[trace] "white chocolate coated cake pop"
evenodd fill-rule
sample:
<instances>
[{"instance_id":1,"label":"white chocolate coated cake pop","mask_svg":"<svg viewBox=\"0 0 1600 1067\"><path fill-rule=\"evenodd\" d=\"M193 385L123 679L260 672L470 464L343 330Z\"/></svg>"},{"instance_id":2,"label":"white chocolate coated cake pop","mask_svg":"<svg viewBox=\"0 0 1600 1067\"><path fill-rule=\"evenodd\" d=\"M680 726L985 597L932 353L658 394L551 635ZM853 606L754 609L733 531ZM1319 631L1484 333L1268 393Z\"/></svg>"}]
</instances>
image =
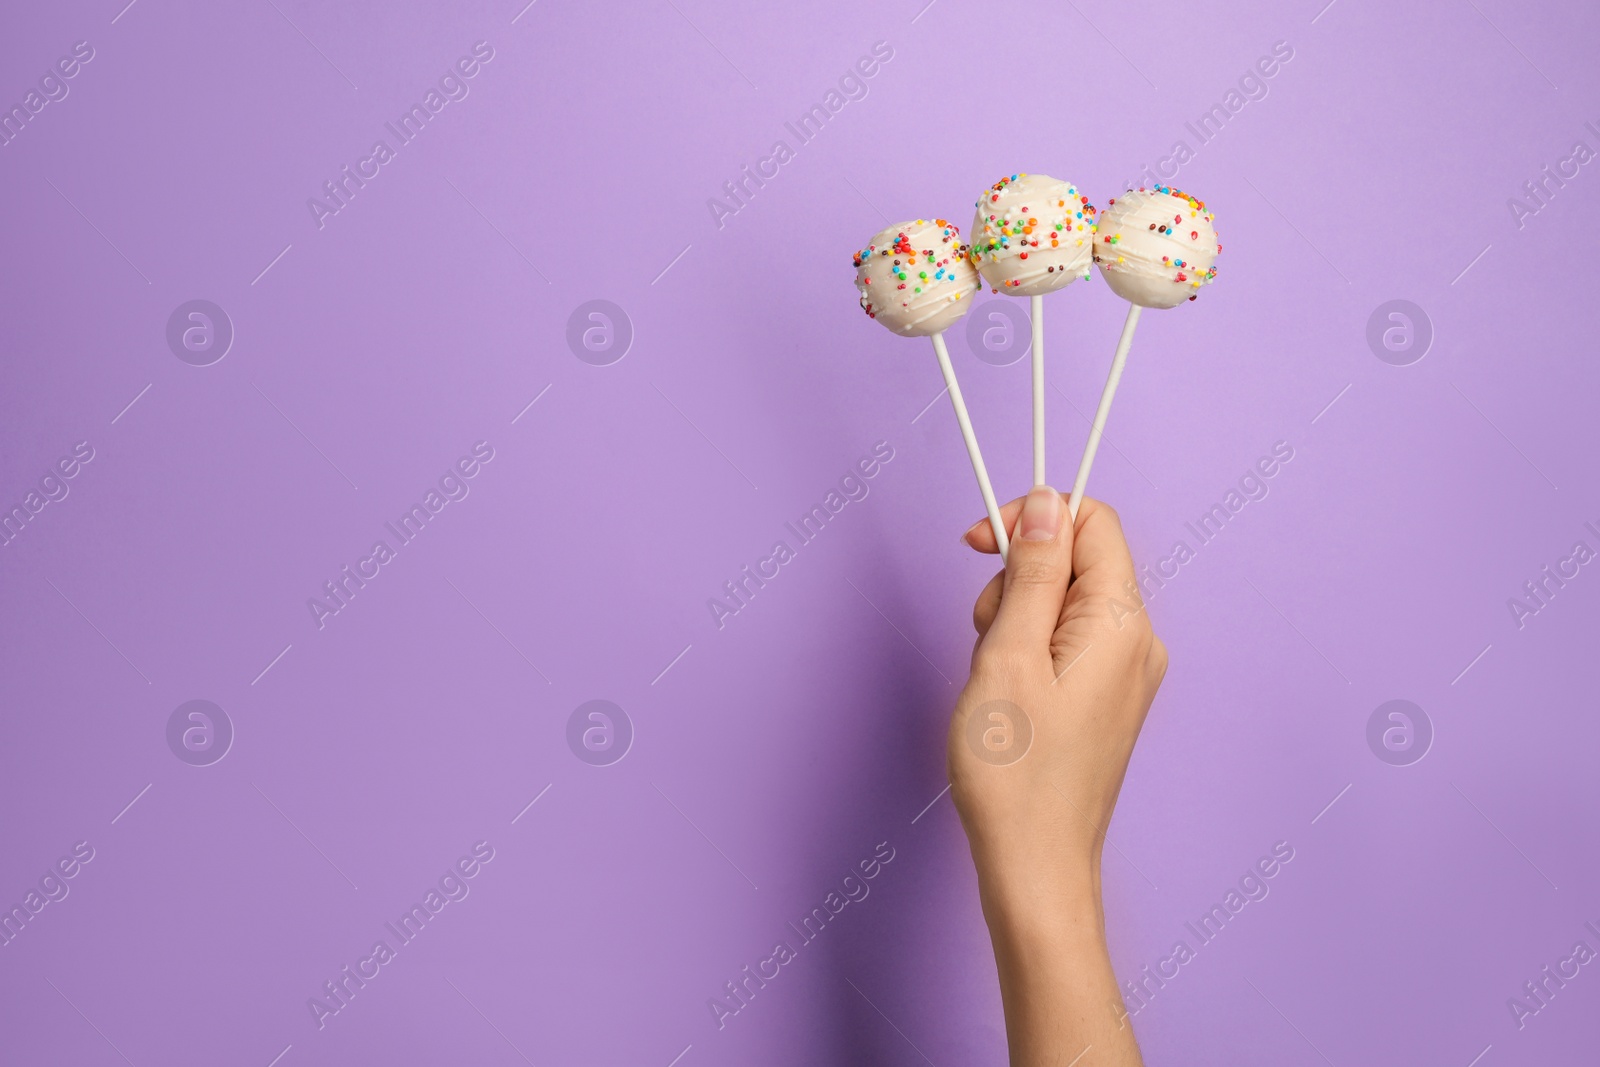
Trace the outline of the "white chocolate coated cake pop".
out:
<instances>
[{"instance_id":1,"label":"white chocolate coated cake pop","mask_svg":"<svg viewBox=\"0 0 1600 1067\"><path fill-rule=\"evenodd\" d=\"M1089 275L1097 211L1072 183L1038 174L1014 174L995 183L979 197L972 229L972 255L983 278L1000 293L1017 296L1034 296L1052 292Z\"/></svg>"},{"instance_id":2,"label":"white chocolate coated cake pop","mask_svg":"<svg viewBox=\"0 0 1600 1067\"><path fill-rule=\"evenodd\" d=\"M852 257L857 271L856 285L863 311L890 330L904 336L929 336L942 333L972 307L968 298L982 286L978 273L970 261L968 247L961 242L959 228L943 219L916 220L888 227L872 237L866 246Z\"/></svg>"},{"instance_id":3,"label":"white chocolate coated cake pop","mask_svg":"<svg viewBox=\"0 0 1600 1067\"><path fill-rule=\"evenodd\" d=\"M1100 216L1098 232L1093 242L1094 260L1112 291L1132 303L1149 308L1171 308L1196 297L1200 287L1213 281L1217 272L1213 264L1221 248L1210 213L1203 201L1173 187L1133 190L1110 202Z\"/></svg>"}]
</instances>

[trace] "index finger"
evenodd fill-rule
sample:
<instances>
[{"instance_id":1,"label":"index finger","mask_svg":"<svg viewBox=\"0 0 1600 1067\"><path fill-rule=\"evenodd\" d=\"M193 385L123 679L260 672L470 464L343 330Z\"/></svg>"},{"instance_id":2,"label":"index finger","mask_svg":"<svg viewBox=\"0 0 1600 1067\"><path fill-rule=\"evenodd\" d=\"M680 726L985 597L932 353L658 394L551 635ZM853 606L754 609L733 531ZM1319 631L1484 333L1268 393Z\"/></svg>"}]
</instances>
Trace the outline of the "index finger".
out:
<instances>
[{"instance_id":1,"label":"index finger","mask_svg":"<svg viewBox=\"0 0 1600 1067\"><path fill-rule=\"evenodd\" d=\"M1074 586L1084 593L1123 596L1131 583L1136 584L1135 568L1118 514L1110 505L1085 497L1081 502L1076 524L1073 551Z\"/></svg>"},{"instance_id":2,"label":"index finger","mask_svg":"<svg viewBox=\"0 0 1600 1067\"><path fill-rule=\"evenodd\" d=\"M998 554L998 549L993 529L987 518L980 520L963 535L963 541L975 550L988 554ZM1013 532L1021 512L1026 497L1019 497L1001 506L1000 511L1003 524L1009 535Z\"/></svg>"}]
</instances>

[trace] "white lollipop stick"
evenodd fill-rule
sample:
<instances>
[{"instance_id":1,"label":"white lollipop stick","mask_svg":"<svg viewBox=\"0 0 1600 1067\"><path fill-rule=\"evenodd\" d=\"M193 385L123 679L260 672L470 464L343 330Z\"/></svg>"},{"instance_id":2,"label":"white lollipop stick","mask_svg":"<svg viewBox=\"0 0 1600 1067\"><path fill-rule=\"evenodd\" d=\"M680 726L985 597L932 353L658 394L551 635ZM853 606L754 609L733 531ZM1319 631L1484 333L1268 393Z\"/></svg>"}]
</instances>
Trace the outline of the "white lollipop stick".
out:
<instances>
[{"instance_id":1,"label":"white lollipop stick","mask_svg":"<svg viewBox=\"0 0 1600 1067\"><path fill-rule=\"evenodd\" d=\"M1042 295L1033 295L1031 299L1032 357L1032 377L1033 485L1047 485L1045 471L1045 429L1043 331L1042 314L1043 302Z\"/></svg>"},{"instance_id":2,"label":"white lollipop stick","mask_svg":"<svg viewBox=\"0 0 1600 1067\"><path fill-rule=\"evenodd\" d=\"M1088 440L1078 468L1068 505L1069 514L1075 522L1092 466L1108 418L1114 395L1120 380L1142 308L1137 304L1130 304L1130 309L1119 340L1109 374L1091 428Z\"/></svg>"},{"instance_id":3,"label":"white lollipop stick","mask_svg":"<svg viewBox=\"0 0 1600 1067\"><path fill-rule=\"evenodd\" d=\"M1007 534L990 480L985 467L974 431L941 332L930 335L943 376L948 388L955 413L1003 562L1007 557L1009 545Z\"/></svg>"}]
</instances>

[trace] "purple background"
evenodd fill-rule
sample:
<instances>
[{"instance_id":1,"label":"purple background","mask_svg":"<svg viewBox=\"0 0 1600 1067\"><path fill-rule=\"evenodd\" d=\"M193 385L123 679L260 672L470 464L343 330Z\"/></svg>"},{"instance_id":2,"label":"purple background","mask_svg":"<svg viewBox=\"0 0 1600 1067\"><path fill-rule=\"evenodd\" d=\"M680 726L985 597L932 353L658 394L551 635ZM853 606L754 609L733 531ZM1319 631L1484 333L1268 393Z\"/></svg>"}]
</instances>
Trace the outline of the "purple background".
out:
<instances>
[{"instance_id":1,"label":"purple background","mask_svg":"<svg viewBox=\"0 0 1600 1067\"><path fill-rule=\"evenodd\" d=\"M891 336L857 311L848 254L882 225L921 213L968 224L976 192L1012 168L1072 178L1100 204L1181 138L1194 153L1175 180L1213 205L1224 245L1218 282L1195 304L1144 318L1091 489L1120 508L1138 560L1153 564L1279 440L1295 458L1149 602L1173 663L1131 767L1106 856L1106 910L1118 973L1131 980L1280 840L1296 857L1135 1018L1151 1063L1592 1063L1600 1030L1600 968L1587 966L1520 1030L1506 1002L1600 923L1595 717L1597 577L1588 565L1520 628L1506 602L1600 523L1591 306L1600 178L1586 165L1519 227L1506 202L1600 123L1593 5L1303 3L738 5L708 0L418 4L97 0L13 10L0 33L0 102L9 108L78 40L95 56L1 153L4 363L0 505L9 510L80 440L95 456L0 554L5 689L0 794L0 904L15 905L78 840L96 856L0 953L0 1057L7 1063L139 1064L972 1064L1004 1061L998 994L965 842L944 788L944 730L970 648L969 604L993 568L956 542L981 509L928 345ZM1051 475L1069 482L1124 309L1097 277L1049 299ZM1003 498L1028 482L1027 364L978 360L961 324L950 345ZM307 603L481 439L495 450L470 487L320 630ZM881 439L895 451L869 488L719 631L706 605ZM320 1031L307 1004L480 839L495 860ZM320 229L306 205L479 40L495 50L469 87ZM884 841L896 858L721 1031L706 1005ZM225 760L190 767L167 748L167 717L188 699L216 701L237 731ZM567 716L596 697L620 704L637 734L620 763L587 766L566 745ZM221 305L237 333L225 359L196 368L167 347L168 316L195 297ZM1397 697L1420 705L1436 733L1426 759L1392 767L1368 748L1368 716ZM568 316L594 298L623 307L636 336L620 362L591 366L568 349ZM1393 298L1420 304L1436 336L1420 362L1393 367L1368 347L1368 317ZM881 40L894 54L809 144L785 130ZM1209 144L1187 128L1281 40L1294 54ZM706 202L782 138L795 156L719 228Z\"/></svg>"}]
</instances>

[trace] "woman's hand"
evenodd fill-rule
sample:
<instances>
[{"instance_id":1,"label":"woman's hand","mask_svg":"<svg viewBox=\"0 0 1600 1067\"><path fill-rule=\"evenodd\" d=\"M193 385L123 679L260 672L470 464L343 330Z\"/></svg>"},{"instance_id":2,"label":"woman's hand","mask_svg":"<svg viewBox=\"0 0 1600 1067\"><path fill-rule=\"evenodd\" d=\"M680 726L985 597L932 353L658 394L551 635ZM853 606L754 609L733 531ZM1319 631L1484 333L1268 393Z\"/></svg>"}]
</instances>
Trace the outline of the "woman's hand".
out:
<instances>
[{"instance_id":1,"label":"woman's hand","mask_svg":"<svg viewBox=\"0 0 1600 1067\"><path fill-rule=\"evenodd\" d=\"M1120 998L1105 949L1100 899L1100 862L1104 838L1136 739L1166 669L1166 653L1143 608L1128 547L1113 509L1084 499L1074 528L1060 493L1038 486L1028 496L1001 509L1011 535L1008 565L980 594L973 613L978 636L970 676L951 719L947 748L952 795L971 844L984 909L999 965L1014 1064L1067 1063L1087 1045L1094 1049L1079 1065L1139 1063L1137 1049L1119 1013ZM968 530L966 541L979 551L996 552L993 534L985 521Z\"/></svg>"}]
</instances>

